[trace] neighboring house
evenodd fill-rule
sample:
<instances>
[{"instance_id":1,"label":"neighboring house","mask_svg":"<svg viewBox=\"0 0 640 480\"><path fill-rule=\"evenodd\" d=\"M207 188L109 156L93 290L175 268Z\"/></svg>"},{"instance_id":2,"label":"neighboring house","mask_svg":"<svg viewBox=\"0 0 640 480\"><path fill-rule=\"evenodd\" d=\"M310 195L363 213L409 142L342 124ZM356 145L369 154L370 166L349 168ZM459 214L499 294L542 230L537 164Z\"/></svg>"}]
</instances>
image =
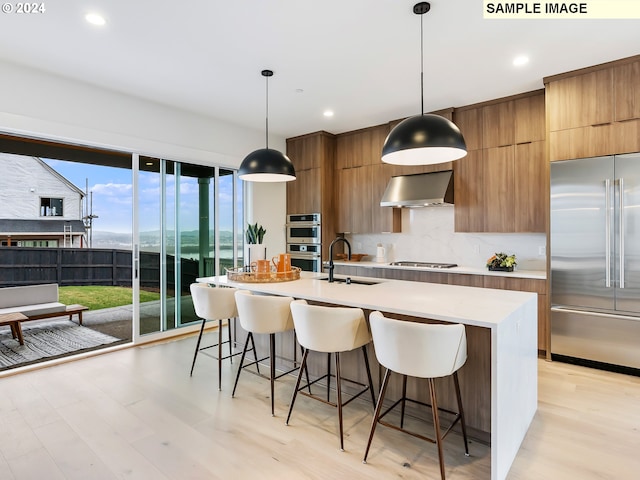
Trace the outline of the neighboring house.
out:
<instances>
[{"instance_id":1,"label":"neighboring house","mask_svg":"<svg viewBox=\"0 0 640 480\"><path fill-rule=\"evenodd\" d=\"M74 185L39 158L4 153L0 153L0 246L53 247L85 247L85 227L82 219L84 192Z\"/></svg>"}]
</instances>

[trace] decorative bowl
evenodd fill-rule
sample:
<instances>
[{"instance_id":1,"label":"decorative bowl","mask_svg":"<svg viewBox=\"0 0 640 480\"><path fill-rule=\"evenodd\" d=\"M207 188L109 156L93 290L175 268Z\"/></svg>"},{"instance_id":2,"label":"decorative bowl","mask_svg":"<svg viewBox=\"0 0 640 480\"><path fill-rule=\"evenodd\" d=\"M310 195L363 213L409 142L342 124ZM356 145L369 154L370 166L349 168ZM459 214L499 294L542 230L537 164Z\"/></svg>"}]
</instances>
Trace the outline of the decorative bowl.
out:
<instances>
[{"instance_id":1,"label":"decorative bowl","mask_svg":"<svg viewBox=\"0 0 640 480\"><path fill-rule=\"evenodd\" d=\"M351 255L351 259L350 261L357 262L361 261L362 259L363 258L367 256L367 254L353 254ZM345 261L349 261L347 258L349 256L345 253L339 253L335 256L339 259Z\"/></svg>"}]
</instances>

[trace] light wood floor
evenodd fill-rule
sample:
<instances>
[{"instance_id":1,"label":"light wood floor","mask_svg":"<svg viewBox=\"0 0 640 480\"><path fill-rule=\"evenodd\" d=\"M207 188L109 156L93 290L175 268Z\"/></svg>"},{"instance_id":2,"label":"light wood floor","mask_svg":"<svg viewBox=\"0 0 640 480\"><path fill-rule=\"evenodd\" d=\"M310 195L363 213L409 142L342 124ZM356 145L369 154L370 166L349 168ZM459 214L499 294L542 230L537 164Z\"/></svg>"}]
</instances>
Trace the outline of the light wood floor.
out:
<instances>
[{"instance_id":1,"label":"light wood floor","mask_svg":"<svg viewBox=\"0 0 640 480\"><path fill-rule=\"evenodd\" d=\"M277 382L276 417L270 416L268 380L243 372L235 399L230 398L235 368L226 364L223 371L223 391L218 393L215 360L201 355L192 378L188 375L195 338L119 351L0 379L0 479L234 479L324 479L439 478L435 446L379 426L366 466L361 462L370 424L371 406L359 400L345 407L345 452L338 451L337 413L333 408L305 397L299 397L289 427L284 424L294 378L285 377ZM511 480L534 479L640 479L640 378L614 374L558 363L539 362L539 410L508 476ZM489 479L489 447L473 442L470 446L471 458L464 457L460 438L453 434L444 441L448 479Z\"/></svg>"}]
</instances>

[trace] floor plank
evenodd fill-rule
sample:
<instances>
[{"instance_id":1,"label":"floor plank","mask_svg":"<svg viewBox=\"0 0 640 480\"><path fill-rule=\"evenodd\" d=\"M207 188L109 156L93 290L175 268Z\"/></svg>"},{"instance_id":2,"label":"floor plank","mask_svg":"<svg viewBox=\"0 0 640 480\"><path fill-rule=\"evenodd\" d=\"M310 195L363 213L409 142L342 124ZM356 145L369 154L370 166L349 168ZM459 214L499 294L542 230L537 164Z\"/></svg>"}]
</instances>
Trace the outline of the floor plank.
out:
<instances>
[{"instance_id":1,"label":"floor plank","mask_svg":"<svg viewBox=\"0 0 640 480\"><path fill-rule=\"evenodd\" d=\"M357 400L344 408L345 452L340 452L337 434L337 412L333 408L300 395L288 427L284 424L295 378L288 376L276 381L276 416L270 414L269 381L244 371L234 399L230 395L237 366L224 362L222 392L217 389L217 361L204 356L199 357L193 377L188 376L195 338L190 338L122 350L52 367L0 378L0 479L5 480L40 478L67 479L93 478L185 479L232 479L236 478L319 479L440 478L435 446L379 425L366 465L362 461L372 414L371 401ZM509 474L508 480L537 480L541 478L594 480L635 478L640 467L640 378L541 360L539 364L539 409ZM464 457L460 435L455 431L444 441L448 480L490 479L490 448L474 441L470 445L471 457Z\"/></svg>"}]
</instances>

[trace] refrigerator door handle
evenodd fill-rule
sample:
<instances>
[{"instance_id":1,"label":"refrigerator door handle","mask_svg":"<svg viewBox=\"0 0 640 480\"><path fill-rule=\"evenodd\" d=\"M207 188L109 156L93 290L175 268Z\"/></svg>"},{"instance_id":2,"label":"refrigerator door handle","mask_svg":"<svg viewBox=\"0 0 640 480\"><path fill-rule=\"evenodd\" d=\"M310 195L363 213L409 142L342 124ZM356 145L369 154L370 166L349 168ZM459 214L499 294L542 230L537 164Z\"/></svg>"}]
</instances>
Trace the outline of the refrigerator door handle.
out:
<instances>
[{"instance_id":1,"label":"refrigerator door handle","mask_svg":"<svg viewBox=\"0 0 640 480\"><path fill-rule=\"evenodd\" d=\"M619 288L625 288L624 282L625 276L624 268L625 252L624 248L625 246L625 224L624 217L625 219L624 210L624 180L621 176L618 181L619 193L619 273Z\"/></svg>"},{"instance_id":2,"label":"refrigerator door handle","mask_svg":"<svg viewBox=\"0 0 640 480\"><path fill-rule=\"evenodd\" d=\"M605 181L605 287L611 287L611 198L610 179L606 178Z\"/></svg>"}]
</instances>

